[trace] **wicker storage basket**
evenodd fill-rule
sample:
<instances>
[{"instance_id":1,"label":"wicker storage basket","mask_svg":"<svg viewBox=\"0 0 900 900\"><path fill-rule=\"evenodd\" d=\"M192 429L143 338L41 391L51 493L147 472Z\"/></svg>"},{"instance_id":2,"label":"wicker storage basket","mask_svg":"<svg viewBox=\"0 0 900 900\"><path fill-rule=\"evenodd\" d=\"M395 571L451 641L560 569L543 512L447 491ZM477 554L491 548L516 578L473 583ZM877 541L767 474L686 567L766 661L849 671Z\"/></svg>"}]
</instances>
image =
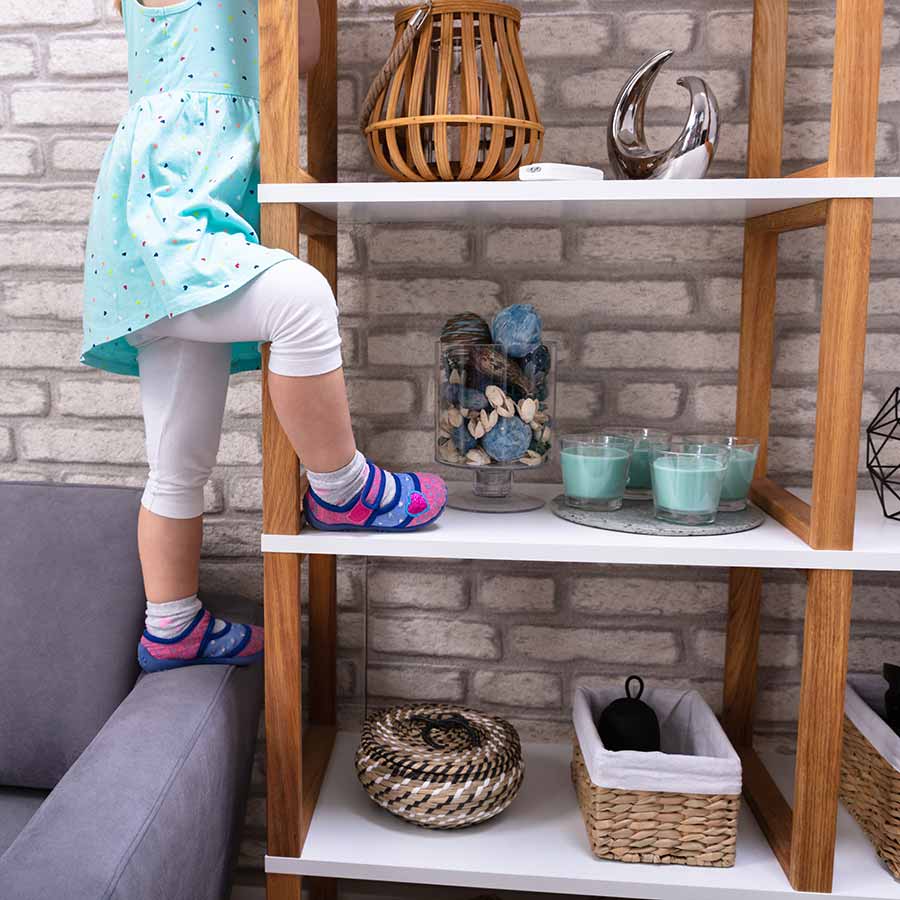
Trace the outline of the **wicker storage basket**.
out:
<instances>
[{"instance_id":1,"label":"wicker storage basket","mask_svg":"<svg viewBox=\"0 0 900 900\"><path fill-rule=\"evenodd\" d=\"M697 692L647 689L642 698L658 713L661 730L663 753L611 752L604 749L593 723L606 704L623 695L619 687L607 690L577 689L574 704L575 735L572 776L593 854L600 858L624 862L724 867L734 866L741 784L741 763L711 710Z\"/></svg>"},{"instance_id":2,"label":"wicker storage basket","mask_svg":"<svg viewBox=\"0 0 900 900\"><path fill-rule=\"evenodd\" d=\"M840 793L842 801L859 824L894 877L900 879L900 739L884 720L884 701L885 681L879 676L850 676L846 692Z\"/></svg>"},{"instance_id":3,"label":"wicker storage basket","mask_svg":"<svg viewBox=\"0 0 900 900\"><path fill-rule=\"evenodd\" d=\"M383 86L362 126L373 159L380 168L396 180L410 181L506 179L515 175L517 168L540 160L543 132L519 41L520 11L506 4L487 0L435 0L427 17L404 54L403 47L412 39L404 33L422 4L405 8L395 15L395 42L389 62L375 83ZM400 50L402 56L393 72L390 65Z\"/></svg>"},{"instance_id":4,"label":"wicker storage basket","mask_svg":"<svg viewBox=\"0 0 900 900\"><path fill-rule=\"evenodd\" d=\"M505 720L470 709L440 704L395 707L375 712L366 720L356 758L356 769L360 781L375 803L401 818L426 828L441 829L463 828L490 819L505 809L517 795L524 776L524 765L519 738L514 728Z\"/></svg>"}]
</instances>

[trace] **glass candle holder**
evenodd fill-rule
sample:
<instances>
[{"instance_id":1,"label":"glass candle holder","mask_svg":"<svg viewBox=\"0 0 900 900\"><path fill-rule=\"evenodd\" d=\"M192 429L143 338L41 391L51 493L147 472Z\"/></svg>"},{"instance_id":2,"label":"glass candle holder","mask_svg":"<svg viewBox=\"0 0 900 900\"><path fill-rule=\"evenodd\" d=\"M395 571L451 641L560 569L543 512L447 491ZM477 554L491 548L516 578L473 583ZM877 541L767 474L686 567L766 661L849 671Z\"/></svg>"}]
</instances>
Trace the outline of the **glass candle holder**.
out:
<instances>
[{"instance_id":1,"label":"glass candle holder","mask_svg":"<svg viewBox=\"0 0 900 900\"><path fill-rule=\"evenodd\" d=\"M634 442L634 446L624 498L632 500L646 500L651 498L652 490L650 466L651 462L651 444L668 444L671 438L670 432L661 429L625 426L613 426L603 429L603 434L617 435L631 438Z\"/></svg>"},{"instance_id":2,"label":"glass candle holder","mask_svg":"<svg viewBox=\"0 0 900 900\"><path fill-rule=\"evenodd\" d=\"M634 446L633 439L619 435L591 434L573 434L561 436L561 464L567 505L582 509L601 511L611 511L621 509Z\"/></svg>"},{"instance_id":3,"label":"glass candle holder","mask_svg":"<svg viewBox=\"0 0 900 900\"><path fill-rule=\"evenodd\" d=\"M651 472L653 499L656 518L676 524L695 525L711 524L715 521L731 450L720 444L702 444L673 441L667 445L651 445Z\"/></svg>"},{"instance_id":4,"label":"glass candle holder","mask_svg":"<svg viewBox=\"0 0 900 900\"><path fill-rule=\"evenodd\" d=\"M753 478L759 451L759 440L749 437L720 435L691 435L684 438L685 442L695 442L702 445L720 444L729 448L731 452L718 507L720 512L734 512L743 510L747 507L749 491Z\"/></svg>"}]
</instances>

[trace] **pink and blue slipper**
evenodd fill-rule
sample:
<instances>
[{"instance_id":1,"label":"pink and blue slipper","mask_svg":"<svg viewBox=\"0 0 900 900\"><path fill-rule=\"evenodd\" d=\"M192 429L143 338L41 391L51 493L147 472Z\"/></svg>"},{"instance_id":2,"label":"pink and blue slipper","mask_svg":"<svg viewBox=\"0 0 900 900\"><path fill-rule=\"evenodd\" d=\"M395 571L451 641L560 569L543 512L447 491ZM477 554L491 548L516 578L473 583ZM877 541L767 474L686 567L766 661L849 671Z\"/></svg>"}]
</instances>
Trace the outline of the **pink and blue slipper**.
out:
<instances>
[{"instance_id":1,"label":"pink and blue slipper","mask_svg":"<svg viewBox=\"0 0 900 900\"><path fill-rule=\"evenodd\" d=\"M138 646L138 661L144 672L156 672L188 666L209 664L247 666L263 657L263 642L264 632L262 627L225 622L219 631L213 631L215 620L207 609L202 609L179 636L169 639L154 637L145 630Z\"/></svg>"},{"instance_id":2,"label":"pink and blue slipper","mask_svg":"<svg viewBox=\"0 0 900 900\"><path fill-rule=\"evenodd\" d=\"M305 509L307 519L314 528L321 530L343 531L362 530L378 531L417 530L434 522L443 512L447 499L446 483L439 476L423 473L389 473L368 460L369 470L365 486L359 494L343 506L332 505L319 498L311 488L306 492ZM382 503L387 478L394 478L396 493L389 503Z\"/></svg>"}]
</instances>

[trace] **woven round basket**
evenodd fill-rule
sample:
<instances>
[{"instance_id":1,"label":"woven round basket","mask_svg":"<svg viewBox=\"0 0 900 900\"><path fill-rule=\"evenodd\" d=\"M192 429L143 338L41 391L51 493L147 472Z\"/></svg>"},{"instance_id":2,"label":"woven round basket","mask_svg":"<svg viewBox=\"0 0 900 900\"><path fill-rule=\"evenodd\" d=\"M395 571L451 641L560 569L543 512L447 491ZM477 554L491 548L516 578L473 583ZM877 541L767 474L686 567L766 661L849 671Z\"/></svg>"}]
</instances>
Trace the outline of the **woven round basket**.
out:
<instances>
[{"instance_id":1,"label":"woven round basket","mask_svg":"<svg viewBox=\"0 0 900 900\"><path fill-rule=\"evenodd\" d=\"M520 12L508 4L486 0L435 0L403 9L395 15L395 37L392 51L364 101L361 126L374 162L391 177L403 181L457 181L513 178L519 167L539 161L544 133L519 41Z\"/></svg>"},{"instance_id":2,"label":"woven round basket","mask_svg":"<svg viewBox=\"0 0 900 900\"><path fill-rule=\"evenodd\" d=\"M365 723L356 757L356 767L359 780L375 803L397 816L422 827L437 829L463 828L488 820L505 809L517 795L524 776L524 765L519 738L514 728L505 720L470 709L442 704L417 704L386 709L371 714Z\"/></svg>"}]
</instances>

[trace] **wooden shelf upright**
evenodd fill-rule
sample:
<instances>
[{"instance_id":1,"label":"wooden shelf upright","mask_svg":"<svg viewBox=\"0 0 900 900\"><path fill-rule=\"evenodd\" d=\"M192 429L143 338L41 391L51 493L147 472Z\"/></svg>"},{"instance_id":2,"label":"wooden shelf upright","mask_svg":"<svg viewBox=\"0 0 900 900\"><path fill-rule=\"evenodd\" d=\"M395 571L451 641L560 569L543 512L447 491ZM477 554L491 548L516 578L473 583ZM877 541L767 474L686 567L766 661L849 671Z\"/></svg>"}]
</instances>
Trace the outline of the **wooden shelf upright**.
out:
<instances>
[{"instance_id":1,"label":"wooden shelf upright","mask_svg":"<svg viewBox=\"0 0 900 900\"><path fill-rule=\"evenodd\" d=\"M809 182L823 192L797 192L807 199L761 207L774 211L746 218L736 432L760 437L761 449L751 497L788 532L772 527L803 550L853 551L853 542L873 204L873 187L883 0L836 0L834 77L828 161L789 177L844 180ZM301 527L304 484L297 458L275 416L263 367L263 506L266 639L266 704L268 856L275 861L267 876L268 900L300 900L298 864L336 738L336 552L362 552L323 535L294 550ZM808 564L797 760L792 803L787 802L752 746L760 620L761 559L776 565L751 542L723 547L731 566L722 720L743 761L745 795L794 891L830 893L835 851L844 685L846 676L853 570L816 568L827 553ZM307 259L337 286L336 222L327 215L346 202L346 193L306 206L290 186L325 188L336 181L336 0L318 0L322 24L321 60L307 80L306 169L301 168L297 0L260 0L261 157L262 241L299 255L301 234L306 235ZM778 235L784 231L825 226L825 252L812 493L808 503L766 478L774 345ZM788 0L755 0L749 120L747 185L759 184L758 197L734 197L735 202L768 202L785 196L781 167L788 28ZM417 221L440 220L444 209L463 220L474 209L521 215L556 215L569 208L600 218L622 201L646 217L652 186L602 188L585 182L585 197L567 195L561 204L546 196L548 186L504 185L494 198L488 185L441 185L458 191L452 204L430 203L410 185L396 185L396 194ZM707 181L659 204L659 220L717 218ZM302 716L300 567L308 550L309 716ZM383 550L379 538L370 539L371 553L457 556L423 531L422 546ZM532 520L521 529L530 552L558 555L521 557L563 560L560 542L543 551ZM312 897L323 900L337 896L334 878L311 878ZM390 198L370 221L390 221ZM625 559L630 551L619 543L601 550ZM900 202L900 190L879 181L894 204ZM865 178L858 195L848 196L848 181ZM505 546L483 551L503 560L511 551ZM302 870L303 877L336 872L312 868ZM510 542L515 543L517 526L510 524Z\"/></svg>"}]
</instances>

